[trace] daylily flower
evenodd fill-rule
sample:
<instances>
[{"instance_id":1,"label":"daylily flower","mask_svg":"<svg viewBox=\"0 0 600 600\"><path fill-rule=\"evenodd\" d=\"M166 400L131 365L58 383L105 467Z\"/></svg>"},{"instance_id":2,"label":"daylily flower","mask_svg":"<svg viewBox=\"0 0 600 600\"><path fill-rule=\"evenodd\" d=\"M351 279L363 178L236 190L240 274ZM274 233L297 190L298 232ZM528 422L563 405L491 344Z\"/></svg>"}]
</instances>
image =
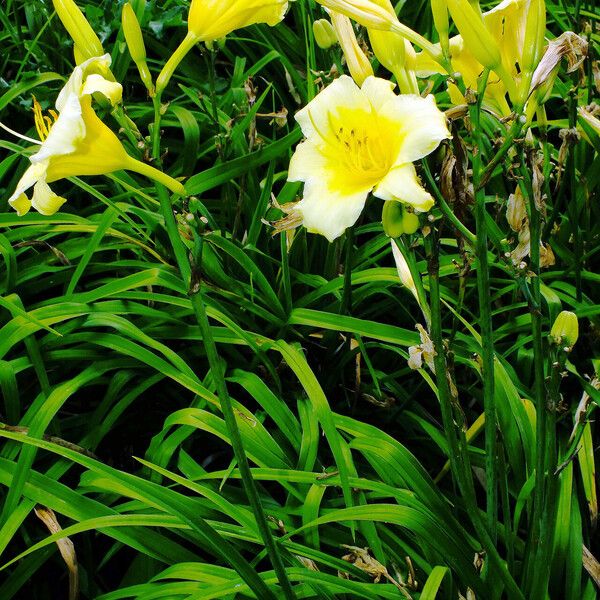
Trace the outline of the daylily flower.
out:
<instances>
[{"instance_id":1,"label":"daylily flower","mask_svg":"<svg viewBox=\"0 0 600 600\"><path fill-rule=\"evenodd\" d=\"M498 44L505 71L516 80L519 72L517 65L522 57L527 19L527 0L505 0L493 9L483 14L483 21L487 30ZM461 36L457 35L449 40L449 50L453 69L461 73L466 87L476 90L478 80L484 68L469 49ZM490 73L483 102L501 114L507 115L511 112L506 99L507 89L505 83L494 73ZM440 65L424 52L419 52L416 59L416 69L418 77L428 77L436 73L446 73ZM449 83L448 90L453 104L463 104L465 99L454 84Z\"/></svg>"},{"instance_id":2,"label":"daylily flower","mask_svg":"<svg viewBox=\"0 0 600 600\"><path fill-rule=\"evenodd\" d=\"M393 84L383 79L368 76L360 89L349 76L342 76L327 87L295 116L307 140L298 145L290 163L288 180L305 182L303 199L295 205L295 212L301 216L304 225L311 232L320 233L332 241L356 222L370 192L383 200L396 200L412 206L414 210L424 212L430 209L434 202L430 194L421 186L412 162L420 159L433 151L443 139L450 137L444 115L436 106L433 96L397 95L392 91Z\"/></svg>"},{"instance_id":3,"label":"daylily flower","mask_svg":"<svg viewBox=\"0 0 600 600\"><path fill-rule=\"evenodd\" d=\"M57 98L56 111L50 111L50 117L43 117L39 103L34 102L35 124L41 140L39 151L30 157L31 165L17 184L16 190L8 200L10 204L21 216L27 213L32 206L43 215L53 215L66 200L53 192L48 184L60 179L73 176L105 174L124 169L132 170L159 181L176 193L183 195L185 190L182 184L156 169L129 156L116 136L96 115L92 106L92 94L101 93L114 105L121 100L122 88L120 84L105 78L108 73L111 60L108 55L92 58L77 66ZM31 200L26 193L33 186L33 194Z\"/></svg>"},{"instance_id":4,"label":"daylily flower","mask_svg":"<svg viewBox=\"0 0 600 600\"><path fill-rule=\"evenodd\" d=\"M192 0L188 17L188 33L184 39L165 65L158 77L156 87L160 94L167 84L179 64L190 50L199 42L211 42L224 37L235 30L259 23L265 23L272 26L282 21L287 10L288 0Z\"/></svg>"}]
</instances>

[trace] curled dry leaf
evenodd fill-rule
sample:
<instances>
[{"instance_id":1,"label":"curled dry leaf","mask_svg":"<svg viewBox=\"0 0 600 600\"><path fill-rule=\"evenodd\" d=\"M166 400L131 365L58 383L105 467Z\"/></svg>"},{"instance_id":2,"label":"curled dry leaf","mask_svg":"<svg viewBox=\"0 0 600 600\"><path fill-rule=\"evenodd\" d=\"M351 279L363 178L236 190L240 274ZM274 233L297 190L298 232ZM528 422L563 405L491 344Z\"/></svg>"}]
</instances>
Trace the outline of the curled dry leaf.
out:
<instances>
[{"instance_id":1,"label":"curled dry leaf","mask_svg":"<svg viewBox=\"0 0 600 600\"><path fill-rule=\"evenodd\" d=\"M56 541L60 553L69 571L69 600L76 600L79 596L79 585L78 566L76 554L73 542L67 536ZM36 515L45 525L51 534L55 534L61 532L62 528L59 523L54 512L50 509L46 507L38 505L34 510Z\"/></svg>"}]
</instances>

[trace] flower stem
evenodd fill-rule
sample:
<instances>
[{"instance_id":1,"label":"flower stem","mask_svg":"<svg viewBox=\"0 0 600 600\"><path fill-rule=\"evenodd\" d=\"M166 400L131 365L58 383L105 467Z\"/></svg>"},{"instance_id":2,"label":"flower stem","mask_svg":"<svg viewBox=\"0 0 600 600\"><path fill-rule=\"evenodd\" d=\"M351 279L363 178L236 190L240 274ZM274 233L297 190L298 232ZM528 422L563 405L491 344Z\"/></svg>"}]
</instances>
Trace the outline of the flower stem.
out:
<instances>
[{"instance_id":1,"label":"flower stem","mask_svg":"<svg viewBox=\"0 0 600 600\"><path fill-rule=\"evenodd\" d=\"M296 596L292 588L280 553L272 534L264 512L256 484L253 478L234 411L232 401L228 393L220 359L209 324L204 303L199 288L192 290L192 277L194 273L188 255L188 251L180 235L173 211L171 201L162 182L158 181L156 187L166 228L180 274L189 293L196 319L201 331L203 344L211 372L215 383L221 409L242 480L243 486L255 517L258 529L280 584L285 600L295 600ZM161 89L153 99L155 116L152 137L153 157L158 161L160 157ZM275 600L276 596L265 584L264 589L253 591L261 593L260 598ZM201 270L202 252L200 239L200 250L198 258L198 270Z\"/></svg>"},{"instance_id":2,"label":"flower stem","mask_svg":"<svg viewBox=\"0 0 600 600\"><path fill-rule=\"evenodd\" d=\"M188 32L185 37L164 66L156 80L156 94L159 98L167 86L173 74L181 62L199 40L198 36L190 32Z\"/></svg>"},{"instance_id":3,"label":"flower stem","mask_svg":"<svg viewBox=\"0 0 600 600\"><path fill-rule=\"evenodd\" d=\"M132 158L130 162L128 162L127 169L136 172L149 178L161 184L174 193L184 197L187 193L183 184L162 171L150 165Z\"/></svg>"},{"instance_id":4,"label":"flower stem","mask_svg":"<svg viewBox=\"0 0 600 600\"><path fill-rule=\"evenodd\" d=\"M486 69L482 78L477 102L468 106L472 125L473 147L472 159L473 185L475 192L476 252L478 261L477 274L477 283L479 299L479 326L481 334L483 397L485 420L485 461L486 483L486 505L487 525L493 541L497 540L497 515L498 496L497 473L497 421L495 399L494 351L490 296L490 279L488 257L488 238L486 220L485 192L479 181L482 171L480 109L489 71Z\"/></svg>"}]
</instances>

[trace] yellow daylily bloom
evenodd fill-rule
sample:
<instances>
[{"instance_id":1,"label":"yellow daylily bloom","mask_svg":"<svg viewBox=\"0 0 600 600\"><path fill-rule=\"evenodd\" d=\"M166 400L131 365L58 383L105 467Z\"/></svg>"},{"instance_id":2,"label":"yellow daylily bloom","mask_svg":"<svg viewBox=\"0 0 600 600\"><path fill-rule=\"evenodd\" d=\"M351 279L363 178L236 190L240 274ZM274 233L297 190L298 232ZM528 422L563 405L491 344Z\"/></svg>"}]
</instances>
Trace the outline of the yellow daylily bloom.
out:
<instances>
[{"instance_id":1,"label":"yellow daylily bloom","mask_svg":"<svg viewBox=\"0 0 600 600\"><path fill-rule=\"evenodd\" d=\"M520 62L524 45L527 11L527 0L505 0L493 9L483 14L483 21L487 30L498 44L504 70L516 81L520 70L517 66ZM461 74L467 88L476 89L478 80L484 68L465 43L462 36L458 35L450 39L449 51L453 69ZM507 89L505 83L494 73L490 73L484 99L485 105L506 116L511 112L506 99ZM424 52L419 52L416 59L416 69L418 77L428 77L436 73L446 73L440 65ZM448 88L453 104L461 104L466 101L455 85L450 83Z\"/></svg>"},{"instance_id":2,"label":"yellow daylily bloom","mask_svg":"<svg viewBox=\"0 0 600 600\"><path fill-rule=\"evenodd\" d=\"M349 72L356 83L360 86L368 76L373 76L373 70L370 61L361 48L356 37L352 23L348 17L334 11L329 11L332 23L344 55Z\"/></svg>"},{"instance_id":3,"label":"yellow daylily bloom","mask_svg":"<svg viewBox=\"0 0 600 600\"><path fill-rule=\"evenodd\" d=\"M32 206L43 215L53 215L66 200L53 192L48 184L63 178L74 176L105 174L124 169L132 170L161 182L177 194L186 194L182 184L156 169L129 156L116 136L97 116L92 107L92 94L101 93L114 105L121 100L122 88L120 84L107 79L103 76L108 74L111 61L109 54L99 57L91 58L76 67L57 98L55 111L50 112L50 117L43 116L39 104L34 101L35 123L41 142L38 152L30 157L31 164L18 183L8 202L21 216L27 213ZM26 192L33 187L33 194L30 200Z\"/></svg>"},{"instance_id":4,"label":"yellow daylily bloom","mask_svg":"<svg viewBox=\"0 0 600 600\"><path fill-rule=\"evenodd\" d=\"M421 186L412 162L420 159L433 151L442 140L450 137L444 114L437 108L433 96L395 95L391 82L375 77L367 77L360 89L349 76L341 76L315 97L296 117L306 139L298 145L290 163L288 180L305 182L303 199L295 205L294 210L309 231L322 234L331 242L356 222L370 193L384 200L396 200L412 206L415 211L424 212L430 209L434 202L430 194Z\"/></svg>"},{"instance_id":5,"label":"yellow daylily bloom","mask_svg":"<svg viewBox=\"0 0 600 600\"><path fill-rule=\"evenodd\" d=\"M289 5L287 0L192 0L188 17L188 33L184 39L165 65L158 77L156 87L159 94L164 90L175 70L179 64L191 49L199 42L211 42L222 38L234 31L254 24L263 23L273 26L282 21Z\"/></svg>"}]
</instances>

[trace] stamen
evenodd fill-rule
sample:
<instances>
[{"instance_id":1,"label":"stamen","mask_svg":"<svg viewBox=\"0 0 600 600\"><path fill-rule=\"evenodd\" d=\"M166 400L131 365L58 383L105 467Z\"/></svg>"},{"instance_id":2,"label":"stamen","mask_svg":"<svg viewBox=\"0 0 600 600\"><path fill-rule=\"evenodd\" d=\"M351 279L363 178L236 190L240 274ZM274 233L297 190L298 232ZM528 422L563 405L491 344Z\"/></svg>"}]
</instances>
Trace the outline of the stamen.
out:
<instances>
[{"instance_id":1,"label":"stamen","mask_svg":"<svg viewBox=\"0 0 600 600\"><path fill-rule=\"evenodd\" d=\"M4 129L4 130L18 138L19 138L30 143L32 143L38 145L42 145L42 142L21 134L13 130L7 126L5 125L0 121L0 128Z\"/></svg>"}]
</instances>

